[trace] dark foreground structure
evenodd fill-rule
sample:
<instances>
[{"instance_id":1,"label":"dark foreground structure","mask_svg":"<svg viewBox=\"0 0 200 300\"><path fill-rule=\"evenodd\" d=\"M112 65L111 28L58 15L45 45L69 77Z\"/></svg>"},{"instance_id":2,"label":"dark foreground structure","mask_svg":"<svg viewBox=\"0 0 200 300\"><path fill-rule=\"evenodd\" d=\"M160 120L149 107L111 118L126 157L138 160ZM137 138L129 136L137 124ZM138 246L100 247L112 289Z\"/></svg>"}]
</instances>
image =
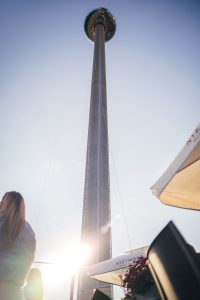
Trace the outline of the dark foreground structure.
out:
<instances>
[{"instance_id":1,"label":"dark foreground structure","mask_svg":"<svg viewBox=\"0 0 200 300\"><path fill-rule=\"evenodd\" d=\"M109 168L108 134L107 119L106 73L105 62L105 42L109 41L114 35L116 26L114 18L106 8L100 8L91 12L87 17L85 21L85 32L89 39L94 42L93 74L92 74L91 97L88 135L87 152L85 178L84 198L82 220L82 243L87 244L91 247L91 255L86 265L94 264L111 258L111 250L110 205L110 191ZM93 291L97 288L112 298L112 288L109 284L97 281L89 278L83 272L79 275L78 294L78 300L88 300L92 299Z\"/></svg>"}]
</instances>

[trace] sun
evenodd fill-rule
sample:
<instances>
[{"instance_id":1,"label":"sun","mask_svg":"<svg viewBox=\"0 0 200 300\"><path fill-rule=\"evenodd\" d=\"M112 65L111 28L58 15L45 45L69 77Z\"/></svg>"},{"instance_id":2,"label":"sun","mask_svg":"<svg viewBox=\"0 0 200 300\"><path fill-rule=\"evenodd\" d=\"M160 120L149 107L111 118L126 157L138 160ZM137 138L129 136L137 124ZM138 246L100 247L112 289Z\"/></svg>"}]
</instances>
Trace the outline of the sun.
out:
<instances>
[{"instance_id":1,"label":"sun","mask_svg":"<svg viewBox=\"0 0 200 300\"><path fill-rule=\"evenodd\" d=\"M52 288L56 286L60 285L64 283L77 273L87 260L91 252L91 248L87 245L77 245L69 249L69 248L62 247L55 249L51 252L48 253L46 257L47 257L46 262L41 262L39 267L42 273L43 283L44 287Z\"/></svg>"}]
</instances>

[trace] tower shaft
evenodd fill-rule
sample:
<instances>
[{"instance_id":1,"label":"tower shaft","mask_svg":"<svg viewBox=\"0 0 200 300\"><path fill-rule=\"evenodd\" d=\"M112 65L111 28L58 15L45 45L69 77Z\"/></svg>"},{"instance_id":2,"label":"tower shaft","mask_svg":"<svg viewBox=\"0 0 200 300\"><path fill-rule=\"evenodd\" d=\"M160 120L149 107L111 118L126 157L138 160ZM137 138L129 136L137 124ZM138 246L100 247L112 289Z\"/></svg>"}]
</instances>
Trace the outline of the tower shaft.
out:
<instances>
[{"instance_id":1,"label":"tower shaft","mask_svg":"<svg viewBox=\"0 0 200 300\"><path fill-rule=\"evenodd\" d=\"M82 221L82 243L88 244L91 249L91 254L87 264L88 265L94 264L111 258L111 243L110 210L110 191L109 168L108 134L107 119L107 106L106 83L105 50L105 25L102 18L100 17L96 19L95 28L94 52L91 91L90 110L88 134L87 152L85 178L84 197ZM93 291L96 287L108 295L112 297L112 289L109 284L100 282L89 278L83 272L79 277L78 300L90 300L92 297Z\"/></svg>"}]
</instances>

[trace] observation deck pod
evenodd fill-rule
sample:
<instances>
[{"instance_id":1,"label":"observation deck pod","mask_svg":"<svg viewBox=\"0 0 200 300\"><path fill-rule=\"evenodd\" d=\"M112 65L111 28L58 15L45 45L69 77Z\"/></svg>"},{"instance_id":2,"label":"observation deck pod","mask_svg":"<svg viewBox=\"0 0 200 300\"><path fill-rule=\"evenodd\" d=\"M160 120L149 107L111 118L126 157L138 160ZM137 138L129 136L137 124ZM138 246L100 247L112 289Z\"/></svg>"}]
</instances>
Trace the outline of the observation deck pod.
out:
<instances>
[{"instance_id":1,"label":"observation deck pod","mask_svg":"<svg viewBox=\"0 0 200 300\"><path fill-rule=\"evenodd\" d=\"M105 42L111 40L115 33L116 29L116 23L115 19L111 13L105 8L103 8L101 7L94 10L89 13L85 20L84 27L85 32L88 38L93 42L95 42L95 28L96 24L100 22L101 23L104 25L105 29Z\"/></svg>"}]
</instances>

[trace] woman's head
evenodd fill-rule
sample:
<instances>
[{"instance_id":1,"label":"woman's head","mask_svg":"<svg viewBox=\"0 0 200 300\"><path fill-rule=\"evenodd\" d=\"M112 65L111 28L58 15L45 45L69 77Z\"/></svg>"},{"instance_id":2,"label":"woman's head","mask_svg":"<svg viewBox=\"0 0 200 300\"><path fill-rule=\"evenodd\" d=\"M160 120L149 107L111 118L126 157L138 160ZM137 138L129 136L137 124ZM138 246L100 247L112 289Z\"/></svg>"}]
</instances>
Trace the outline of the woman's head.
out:
<instances>
[{"instance_id":1,"label":"woman's head","mask_svg":"<svg viewBox=\"0 0 200 300\"><path fill-rule=\"evenodd\" d=\"M9 192L7 192L3 197L1 202L0 203L0 211L3 215L2 237L5 248L10 248L12 244L12 243L16 238L20 231L24 223L25 219L25 207L24 200L21 194L17 192L13 191Z\"/></svg>"},{"instance_id":2,"label":"woman's head","mask_svg":"<svg viewBox=\"0 0 200 300\"><path fill-rule=\"evenodd\" d=\"M3 197L1 202L0 203L0 211L4 214L12 214L13 216L17 214L17 215L19 214L24 217L25 215L25 209L24 200L21 194L17 192L13 191L9 192L7 192Z\"/></svg>"}]
</instances>

